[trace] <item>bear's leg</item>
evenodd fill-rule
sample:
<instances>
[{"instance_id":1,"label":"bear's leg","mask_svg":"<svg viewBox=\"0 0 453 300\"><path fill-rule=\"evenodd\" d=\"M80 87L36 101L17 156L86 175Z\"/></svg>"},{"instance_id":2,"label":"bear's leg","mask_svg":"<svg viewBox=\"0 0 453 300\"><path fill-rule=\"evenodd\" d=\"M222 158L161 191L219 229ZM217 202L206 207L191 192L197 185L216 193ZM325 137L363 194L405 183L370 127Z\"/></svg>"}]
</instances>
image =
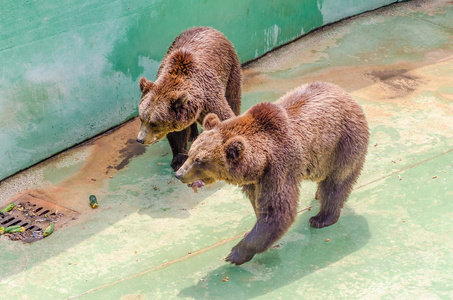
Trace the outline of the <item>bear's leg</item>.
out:
<instances>
[{"instance_id":1,"label":"bear's leg","mask_svg":"<svg viewBox=\"0 0 453 300\"><path fill-rule=\"evenodd\" d=\"M287 188L276 195L277 194L271 192L276 190L275 186L268 185L264 190L260 191L256 202L258 205L258 218L256 224L252 229L237 245L233 247L231 252L225 260L235 264L240 265L251 260L255 254L263 252L270 247L282 237L293 223L296 217L297 212L298 188L294 180L294 184L284 184Z\"/></svg>"},{"instance_id":2,"label":"bear's leg","mask_svg":"<svg viewBox=\"0 0 453 300\"><path fill-rule=\"evenodd\" d=\"M240 265L251 260L255 254L263 252L270 247L284 235L294 221L295 216L289 216L285 213L273 211L273 212L265 214L263 213L259 214L257 222L250 232L248 232L244 238L235 246L233 247L231 252L225 260L237 265Z\"/></svg>"},{"instance_id":3,"label":"bear's leg","mask_svg":"<svg viewBox=\"0 0 453 300\"><path fill-rule=\"evenodd\" d=\"M198 137L199 133L197 125L197 123L193 123L190 127L190 134L189 141L191 142L196 141L194 140Z\"/></svg>"},{"instance_id":4,"label":"bear's leg","mask_svg":"<svg viewBox=\"0 0 453 300\"><path fill-rule=\"evenodd\" d=\"M241 97L241 89L242 79L241 70L239 62L233 64L230 73L225 92L225 97L232 110L236 116L240 115Z\"/></svg>"},{"instance_id":5,"label":"bear's leg","mask_svg":"<svg viewBox=\"0 0 453 300\"><path fill-rule=\"evenodd\" d=\"M242 188L243 191L249 199L254 210L256 216L258 219L258 209L256 201L257 197L256 193L256 189L255 184L249 184L242 186Z\"/></svg>"},{"instance_id":6,"label":"bear's leg","mask_svg":"<svg viewBox=\"0 0 453 300\"><path fill-rule=\"evenodd\" d=\"M321 203L321 207L320 211L317 215L310 218L309 222L312 227L319 228L332 225L337 222L340 216L341 210L352 190L353 185L359 175L354 173L341 182L329 176L318 184L318 189L315 196Z\"/></svg>"},{"instance_id":7,"label":"bear's leg","mask_svg":"<svg viewBox=\"0 0 453 300\"><path fill-rule=\"evenodd\" d=\"M179 169L184 163L187 160L188 156L187 146L190 134L191 128L189 127L181 131L168 133L167 138L171 147L173 155L173 160L172 158L171 166L175 171Z\"/></svg>"}]
</instances>

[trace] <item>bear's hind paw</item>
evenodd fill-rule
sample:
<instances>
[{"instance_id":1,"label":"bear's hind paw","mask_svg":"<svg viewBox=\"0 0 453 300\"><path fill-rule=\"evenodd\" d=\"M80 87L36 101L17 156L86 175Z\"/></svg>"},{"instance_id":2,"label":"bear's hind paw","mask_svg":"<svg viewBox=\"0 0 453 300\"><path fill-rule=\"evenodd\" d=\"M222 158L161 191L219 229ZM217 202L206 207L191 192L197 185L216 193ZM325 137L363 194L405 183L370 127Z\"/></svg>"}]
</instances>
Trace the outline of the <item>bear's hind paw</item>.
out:
<instances>
[{"instance_id":1,"label":"bear's hind paw","mask_svg":"<svg viewBox=\"0 0 453 300\"><path fill-rule=\"evenodd\" d=\"M311 227L317 228L321 228L332 225L338 221L339 217L339 216L332 215L328 215L326 216L318 214L319 215L314 216L309 219L309 224L310 222Z\"/></svg>"}]
</instances>

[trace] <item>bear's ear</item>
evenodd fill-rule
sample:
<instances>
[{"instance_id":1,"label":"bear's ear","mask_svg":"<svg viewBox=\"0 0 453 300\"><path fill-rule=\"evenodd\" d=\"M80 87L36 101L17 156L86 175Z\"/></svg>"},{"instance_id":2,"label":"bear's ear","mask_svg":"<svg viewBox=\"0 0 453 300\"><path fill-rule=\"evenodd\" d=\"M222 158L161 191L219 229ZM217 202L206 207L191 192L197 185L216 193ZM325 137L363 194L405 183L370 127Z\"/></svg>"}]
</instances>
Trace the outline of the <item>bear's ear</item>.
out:
<instances>
[{"instance_id":1,"label":"bear's ear","mask_svg":"<svg viewBox=\"0 0 453 300\"><path fill-rule=\"evenodd\" d=\"M187 102L188 101L188 97L186 93L183 93L180 95L174 100L173 101L171 105L173 109L173 110L177 111L183 107Z\"/></svg>"},{"instance_id":2,"label":"bear's ear","mask_svg":"<svg viewBox=\"0 0 453 300\"><path fill-rule=\"evenodd\" d=\"M143 94L147 93L147 92L153 88L154 84L153 82L149 80L144 77L142 77L139 82L139 86Z\"/></svg>"},{"instance_id":3,"label":"bear's ear","mask_svg":"<svg viewBox=\"0 0 453 300\"><path fill-rule=\"evenodd\" d=\"M233 137L226 141L225 146L224 146L226 158L229 163L236 163L240 161L245 151L246 146L246 142L244 138L240 136L235 136L237 137Z\"/></svg>"},{"instance_id":4,"label":"bear's ear","mask_svg":"<svg viewBox=\"0 0 453 300\"><path fill-rule=\"evenodd\" d=\"M206 130L210 130L220 124L220 120L217 115L213 113L210 113L204 118L203 123L203 129Z\"/></svg>"}]
</instances>

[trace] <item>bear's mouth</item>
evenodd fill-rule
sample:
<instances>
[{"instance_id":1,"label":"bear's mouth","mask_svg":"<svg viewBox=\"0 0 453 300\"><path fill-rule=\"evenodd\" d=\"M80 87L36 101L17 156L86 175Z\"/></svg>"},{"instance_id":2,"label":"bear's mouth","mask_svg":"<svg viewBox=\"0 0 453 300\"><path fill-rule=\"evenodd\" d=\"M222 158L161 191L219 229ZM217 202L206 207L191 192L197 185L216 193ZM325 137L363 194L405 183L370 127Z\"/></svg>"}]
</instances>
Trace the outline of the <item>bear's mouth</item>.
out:
<instances>
[{"instance_id":1,"label":"bear's mouth","mask_svg":"<svg viewBox=\"0 0 453 300\"><path fill-rule=\"evenodd\" d=\"M159 134L154 134L152 138L149 137L146 139L144 144L147 145L152 145L158 142L167 136L165 135L167 134L157 133Z\"/></svg>"},{"instance_id":2,"label":"bear's mouth","mask_svg":"<svg viewBox=\"0 0 453 300\"><path fill-rule=\"evenodd\" d=\"M147 145L151 145L157 142L158 141L157 137L153 137L153 138L149 140L145 140L145 143L143 144Z\"/></svg>"},{"instance_id":3,"label":"bear's mouth","mask_svg":"<svg viewBox=\"0 0 453 300\"><path fill-rule=\"evenodd\" d=\"M198 188L201 188L206 185L205 184L201 179L199 179L190 184L187 185L192 188L196 194L198 192Z\"/></svg>"}]
</instances>

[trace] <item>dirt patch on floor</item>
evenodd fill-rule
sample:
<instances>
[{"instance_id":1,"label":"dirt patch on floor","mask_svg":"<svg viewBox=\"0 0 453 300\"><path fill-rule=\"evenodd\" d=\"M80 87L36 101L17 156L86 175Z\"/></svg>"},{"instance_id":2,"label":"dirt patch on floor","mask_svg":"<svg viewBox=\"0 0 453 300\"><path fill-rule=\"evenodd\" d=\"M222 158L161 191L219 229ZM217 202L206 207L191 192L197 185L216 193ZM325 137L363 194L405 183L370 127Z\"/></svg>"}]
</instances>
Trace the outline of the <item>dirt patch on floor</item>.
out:
<instances>
[{"instance_id":1,"label":"dirt patch on floor","mask_svg":"<svg viewBox=\"0 0 453 300\"><path fill-rule=\"evenodd\" d=\"M366 73L366 75L371 77L373 81L381 85L381 87L388 96L390 98L394 98L403 97L415 91L421 83L421 79L417 77L412 74L406 69L395 69L391 69L379 70L373 70L370 72Z\"/></svg>"}]
</instances>

